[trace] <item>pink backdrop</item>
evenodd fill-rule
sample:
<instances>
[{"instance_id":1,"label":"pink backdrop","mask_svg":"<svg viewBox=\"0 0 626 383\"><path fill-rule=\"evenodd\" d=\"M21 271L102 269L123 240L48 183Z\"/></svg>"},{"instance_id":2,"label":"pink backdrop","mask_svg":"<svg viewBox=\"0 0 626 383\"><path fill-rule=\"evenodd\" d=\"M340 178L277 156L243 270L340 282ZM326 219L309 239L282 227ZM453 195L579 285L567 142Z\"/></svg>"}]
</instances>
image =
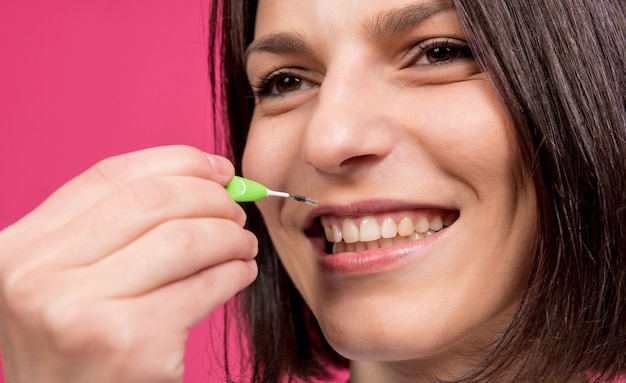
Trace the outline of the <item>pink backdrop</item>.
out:
<instances>
[{"instance_id":1,"label":"pink backdrop","mask_svg":"<svg viewBox=\"0 0 626 383\"><path fill-rule=\"evenodd\" d=\"M208 0L57 0L19 0L0 2L0 228L4 228L31 210L56 188L101 158L124 152L156 145L187 144L211 151L212 144L205 57ZM195 327L188 347L186 382L223 382L219 358L213 360L211 355L221 355L221 320L209 320ZM218 349L214 353L211 343Z\"/></svg>"}]
</instances>

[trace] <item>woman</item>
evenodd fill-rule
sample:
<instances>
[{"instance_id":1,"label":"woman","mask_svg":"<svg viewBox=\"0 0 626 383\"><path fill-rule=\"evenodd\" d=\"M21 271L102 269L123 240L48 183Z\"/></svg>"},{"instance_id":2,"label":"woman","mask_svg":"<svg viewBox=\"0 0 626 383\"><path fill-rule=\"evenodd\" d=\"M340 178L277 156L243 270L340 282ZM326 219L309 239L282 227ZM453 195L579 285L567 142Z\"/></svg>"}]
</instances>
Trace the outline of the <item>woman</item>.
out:
<instances>
[{"instance_id":1,"label":"woman","mask_svg":"<svg viewBox=\"0 0 626 383\"><path fill-rule=\"evenodd\" d=\"M624 370L626 268L624 264L626 216L624 157L626 141L624 102L624 8L618 1L572 1L555 4L503 1L482 4L429 0L339 3L335 1L262 0L258 4L234 1L214 4L212 32L225 38L211 46L211 55L223 54L223 67L212 68L215 79L226 84L225 98L237 170L270 186L315 197L321 202L315 209L290 201L267 199L248 209L248 223L259 239L243 228L246 216L222 189L236 171L226 159L189 148L158 148L105 160L60 189L38 209L0 234L0 337L7 377L12 382L172 382L180 380L187 328L253 281L258 269L258 279L244 296L254 355L253 381L276 381L288 377L323 377L327 366L350 367L352 382L414 381L574 382L615 380Z\"/></svg>"},{"instance_id":2,"label":"woman","mask_svg":"<svg viewBox=\"0 0 626 383\"><path fill-rule=\"evenodd\" d=\"M555 382L588 381L588 372L597 372L602 382L624 370L625 336L625 173L624 54L597 54L625 48L624 5L616 1L570 1L562 2L504 1L488 2L466 1L360 2L354 7L329 1L230 1L214 13L213 26L223 25L225 59L214 75L229 85L225 95L236 160L245 175L279 188L318 197L324 206L312 211L287 201L262 201L248 211L250 227L262 234L259 280L247 291L245 305L253 336L256 378L275 382L283 371L298 376L324 372L319 360L341 365L334 350L351 361L352 381L474 381ZM430 232L446 228L411 245L390 246L401 237L393 230L385 237L386 222L419 221L431 220ZM420 237L429 227L404 234ZM345 238L359 227L361 238Z\"/></svg>"}]
</instances>

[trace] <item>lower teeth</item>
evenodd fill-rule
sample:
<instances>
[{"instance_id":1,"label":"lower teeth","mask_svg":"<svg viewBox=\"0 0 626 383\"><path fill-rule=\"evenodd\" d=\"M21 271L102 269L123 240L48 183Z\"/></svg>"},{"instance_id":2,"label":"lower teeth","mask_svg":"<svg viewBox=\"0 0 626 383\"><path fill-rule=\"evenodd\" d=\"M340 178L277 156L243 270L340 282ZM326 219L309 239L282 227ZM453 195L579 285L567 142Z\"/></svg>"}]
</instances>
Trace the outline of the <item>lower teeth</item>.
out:
<instances>
[{"instance_id":1,"label":"lower teeth","mask_svg":"<svg viewBox=\"0 0 626 383\"><path fill-rule=\"evenodd\" d=\"M329 253L334 254L345 252L356 252L374 249L385 248L397 245L404 244L422 239L436 233L436 232L430 230L424 233L415 233L409 236L397 236L393 238L381 238L378 240L367 242L346 243L343 241L336 243L328 243L329 247L331 247Z\"/></svg>"}]
</instances>

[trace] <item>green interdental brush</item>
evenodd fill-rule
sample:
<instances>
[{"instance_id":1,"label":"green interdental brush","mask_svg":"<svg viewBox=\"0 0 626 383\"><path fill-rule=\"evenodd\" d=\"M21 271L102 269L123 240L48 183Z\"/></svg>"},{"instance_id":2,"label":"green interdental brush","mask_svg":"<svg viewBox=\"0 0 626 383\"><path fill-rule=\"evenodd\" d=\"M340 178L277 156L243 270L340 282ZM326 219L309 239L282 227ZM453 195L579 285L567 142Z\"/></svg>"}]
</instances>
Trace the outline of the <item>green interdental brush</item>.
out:
<instances>
[{"instance_id":1,"label":"green interdental brush","mask_svg":"<svg viewBox=\"0 0 626 383\"><path fill-rule=\"evenodd\" d=\"M271 196L286 198L291 198L297 201L316 206L318 202L315 200L299 195L291 194L284 192L280 192L271 190L257 182L241 177L235 176L225 188L235 202L251 202L262 199L266 197Z\"/></svg>"}]
</instances>

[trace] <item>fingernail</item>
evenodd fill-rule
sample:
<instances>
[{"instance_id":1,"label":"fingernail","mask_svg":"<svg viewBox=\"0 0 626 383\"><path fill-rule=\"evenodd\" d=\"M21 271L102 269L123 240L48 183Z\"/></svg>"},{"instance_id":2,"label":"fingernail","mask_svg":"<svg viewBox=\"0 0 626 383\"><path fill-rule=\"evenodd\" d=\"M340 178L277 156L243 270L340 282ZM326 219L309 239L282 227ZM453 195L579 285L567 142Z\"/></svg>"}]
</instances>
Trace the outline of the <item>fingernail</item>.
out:
<instances>
[{"instance_id":1,"label":"fingernail","mask_svg":"<svg viewBox=\"0 0 626 383\"><path fill-rule=\"evenodd\" d=\"M246 233L247 233L250 246L254 249L255 252L253 253L257 254L258 252L258 240L256 236L251 232L250 231L246 231Z\"/></svg>"},{"instance_id":2,"label":"fingernail","mask_svg":"<svg viewBox=\"0 0 626 383\"><path fill-rule=\"evenodd\" d=\"M247 219L247 216L244 210L241 206L237 205L236 212L235 211L236 217L236 222L242 227L244 227L246 223Z\"/></svg>"},{"instance_id":3,"label":"fingernail","mask_svg":"<svg viewBox=\"0 0 626 383\"><path fill-rule=\"evenodd\" d=\"M231 175L232 171L232 166L226 158L206 153L206 155L210 162L214 170L217 174L227 176Z\"/></svg>"}]
</instances>

